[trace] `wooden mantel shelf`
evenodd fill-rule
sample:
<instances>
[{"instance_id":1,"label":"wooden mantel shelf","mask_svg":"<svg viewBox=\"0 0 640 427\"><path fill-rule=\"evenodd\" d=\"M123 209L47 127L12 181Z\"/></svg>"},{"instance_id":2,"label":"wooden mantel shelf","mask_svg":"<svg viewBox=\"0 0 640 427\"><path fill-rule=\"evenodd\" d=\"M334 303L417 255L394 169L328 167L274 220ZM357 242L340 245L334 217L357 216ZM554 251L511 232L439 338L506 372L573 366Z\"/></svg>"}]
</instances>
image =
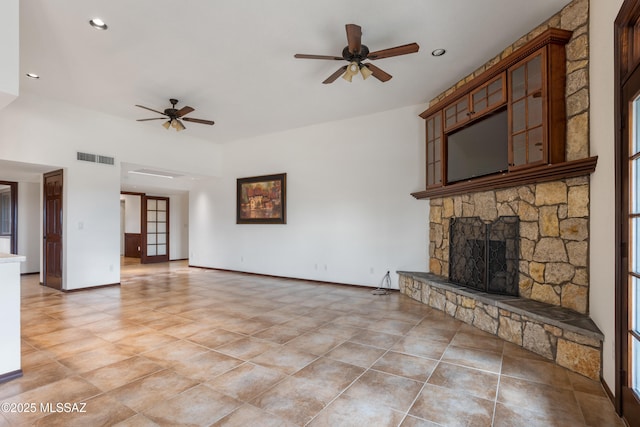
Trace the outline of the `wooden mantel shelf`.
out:
<instances>
[{"instance_id":1,"label":"wooden mantel shelf","mask_svg":"<svg viewBox=\"0 0 640 427\"><path fill-rule=\"evenodd\" d=\"M457 195L509 187L532 184L588 175L595 171L597 160L597 156L588 158L541 166L517 171L509 172L472 179L422 191L411 193L411 195L417 199L426 199L438 197Z\"/></svg>"}]
</instances>

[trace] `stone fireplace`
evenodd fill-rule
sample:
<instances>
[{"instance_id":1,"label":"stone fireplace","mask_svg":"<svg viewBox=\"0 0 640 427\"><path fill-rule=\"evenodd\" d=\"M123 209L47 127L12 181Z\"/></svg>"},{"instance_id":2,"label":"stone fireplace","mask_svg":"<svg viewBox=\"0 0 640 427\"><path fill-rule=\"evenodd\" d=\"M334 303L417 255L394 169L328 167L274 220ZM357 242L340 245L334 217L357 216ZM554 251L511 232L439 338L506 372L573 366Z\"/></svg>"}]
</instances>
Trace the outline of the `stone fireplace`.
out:
<instances>
[{"instance_id":1,"label":"stone fireplace","mask_svg":"<svg viewBox=\"0 0 640 427\"><path fill-rule=\"evenodd\" d=\"M430 229L429 265L431 273L447 278L451 277L450 264L451 243L448 231L451 223L465 217L476 217L482 222L492 223L502 217L516 217L519 224L519 259L517 267L517 295L556 306L565 307L580 313L588 313L588 240L589 220L588 216L589 196L588 176L551 182L435 199L430 200Z\"/></svg>"},{"instance_id":2,"label":"stone fireplace","mask_svg":"<svg viewBox=\"0 0 640 427\"><path fill-rule=\"evenodd\" d=\"M431 198L430 203L429 234L429 273L398 272L401 292L432 307L445 312L455 318L547 358L573 371L594 379L599 379L601 367L601 351L603 336L588 315L589 178L585 176L549 182L440 198ZM518 237L510 232L500 232L511 237L511 246L518 246L519 256L507 270L515 269L517 294L507 295L503 292L493 294L473 286L469 287L456 284L455 259L450 263L452 239L449 231L451 226L464 218L473 218L471 228L481 228L503 217L518 225ZM469 240L479 240L473 234Z\"/></svg>"},{"instance_id":3,"label":"stone fireplace","mask_svg":"<svg viewBox=\"0 0 640 427\"><path fill-rule=\"evenodd\" d=\"M429 196L429 273L411 272L398 272L401 292L449 315L545 357L573 371L594 379L600 379L603 334L589 317L589 284L590 172L581 172L567 167L565 175L548 178L542 173L532 180L514 180L506 185L481 188L441 195ZM560 28L574 32L566 46L566 79L565 90L566 128L564 158L567 165L576 165L589 157L589 67L588 0L573 0L564 9L508 47L499 55L431 101L431 105L438 103L549 28ZM505 222L514 226L515 230L500 229ZM499 267L491 266L492 256L498 260ZM462 228L464 238L458 238L455 231Z\"/></svg>"},{"instance_id":4,"label":"stone fireplace","mask_svg":"<svg viewBox=\"0 0 640 427\"><path fill-rule=\"evenodd\" d=\"M449 224L449 280L454 283L490 293L518 296L519 220L518 216L502 216L495 221L488 223L483 222L479 217L462 217L452 219Z\"/></svg>"}]
</instances>

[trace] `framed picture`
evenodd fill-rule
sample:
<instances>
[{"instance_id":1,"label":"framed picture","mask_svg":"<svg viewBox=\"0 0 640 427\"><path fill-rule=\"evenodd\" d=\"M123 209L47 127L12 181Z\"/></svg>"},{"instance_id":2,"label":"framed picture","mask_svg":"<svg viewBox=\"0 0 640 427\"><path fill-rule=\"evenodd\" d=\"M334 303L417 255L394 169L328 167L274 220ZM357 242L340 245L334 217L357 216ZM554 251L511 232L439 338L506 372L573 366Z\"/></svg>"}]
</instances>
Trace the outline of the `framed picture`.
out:
<instances>
[{"instance_id":1,"label":"framed picture","mask_svg":"<svg viewBox=\"0 0 640 427\"><path fill-rule=\"evenodd\" d=\"M286 224L286 173L244 178L237 178L237 204L236 208L237 216L236 220L237 224Z\"/></svg>"}]
</instances>

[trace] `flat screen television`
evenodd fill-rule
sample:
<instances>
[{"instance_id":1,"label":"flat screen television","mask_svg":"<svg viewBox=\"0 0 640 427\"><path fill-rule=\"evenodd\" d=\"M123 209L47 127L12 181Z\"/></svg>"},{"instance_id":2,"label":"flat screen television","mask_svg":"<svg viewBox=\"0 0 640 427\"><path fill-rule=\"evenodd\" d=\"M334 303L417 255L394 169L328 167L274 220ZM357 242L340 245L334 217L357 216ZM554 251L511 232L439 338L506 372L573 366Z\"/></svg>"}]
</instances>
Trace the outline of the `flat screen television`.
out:
<instances>
[{"instance_id":1,"label":"flat screen television","mask_svg":"<svg viewBox=\"0 0 640 427\"><path fill-rule=\"evenodd\" d=\"M508 123L507 110L502 110L451 134L447 135L447 183L455 182L508 170Z\"/></svg>"}]
</instances>

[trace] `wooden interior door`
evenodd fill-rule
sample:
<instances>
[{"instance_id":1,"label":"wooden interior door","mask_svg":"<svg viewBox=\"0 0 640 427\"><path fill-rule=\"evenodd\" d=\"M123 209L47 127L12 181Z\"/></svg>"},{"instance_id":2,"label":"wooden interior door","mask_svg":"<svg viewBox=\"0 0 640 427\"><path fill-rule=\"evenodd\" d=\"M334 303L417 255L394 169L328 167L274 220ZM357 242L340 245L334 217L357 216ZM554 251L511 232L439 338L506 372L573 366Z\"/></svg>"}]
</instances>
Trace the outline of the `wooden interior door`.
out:
<instances>
[{"instance_id":1,"label":"wooden interior door","mask_svg":"<svg viewBox=\"0 0 640 427\"><path fill-rule=\"evenodd\" d=\"M142 240L141 263L148 263L169 262L169 198L165 197L144 196L142 197L142 221L141 228Z\"/></svg>"},{"instance_id":2,"label":"wooden interior door","mask_svg":"<svg viewBox=\"0 0 640 427\"><path fill-rule=\"evenodd\" d=\"M62 289L62 275L63 271L62 262L63 236L63 170L58 170L44 175L44 186L43 193L44 197L43 228L43 267L44 271L43 278L43 285L57 289Z\"/></svg>"}]
</instances>

